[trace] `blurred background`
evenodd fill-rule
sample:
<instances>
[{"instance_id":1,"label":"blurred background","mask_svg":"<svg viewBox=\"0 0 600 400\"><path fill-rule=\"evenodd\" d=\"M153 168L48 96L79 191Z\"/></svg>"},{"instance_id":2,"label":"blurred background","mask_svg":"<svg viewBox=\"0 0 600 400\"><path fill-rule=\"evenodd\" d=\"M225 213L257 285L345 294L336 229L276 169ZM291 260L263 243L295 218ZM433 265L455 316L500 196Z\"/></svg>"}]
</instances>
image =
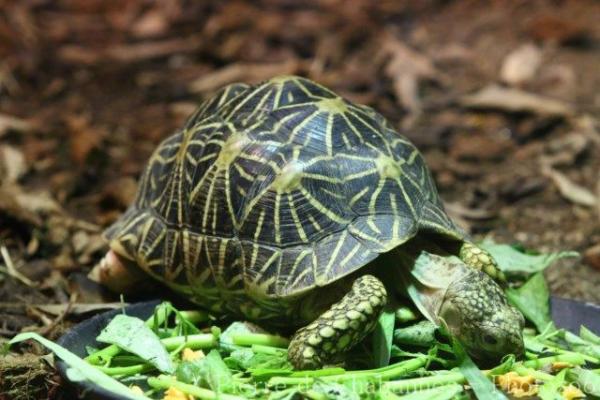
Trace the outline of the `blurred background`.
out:
<instances>
[{"instance_id":1,"label":"blurred background","mask_svg":"<svg viewBox=\"0 0 600 400\"><path fill-rule=\"evenodd\" d=\"M81 305L114 300L85 276L106 250L100 232L132 202L141 170L155 145L179 127L199 103L222 85L237 81L254 83L279 74L299 74L323 83L352 101L370 105L383 114L424 153L451 216L478 239L489 237L539 250L577 250L583 255L580 260L559 263L546 272L552 291L559 296L600 302L600 23L599 1L391 1L292 0L236 1L137 0L121 1L79 0L0 0L0 322L0 336L9 337L25 329L34 329L56 338L72 318L92 310ZM59 304L40 308L31 304Z\"/></svg>"}]
</instances>

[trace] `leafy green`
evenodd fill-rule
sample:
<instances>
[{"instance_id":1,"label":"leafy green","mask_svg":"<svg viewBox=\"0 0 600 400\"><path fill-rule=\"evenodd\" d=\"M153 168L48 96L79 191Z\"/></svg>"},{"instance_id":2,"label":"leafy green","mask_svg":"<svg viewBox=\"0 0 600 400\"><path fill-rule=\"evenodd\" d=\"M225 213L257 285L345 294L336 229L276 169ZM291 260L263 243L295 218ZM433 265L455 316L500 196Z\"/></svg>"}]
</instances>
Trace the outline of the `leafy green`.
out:
<instances>
[{"instance_id":1,"label":"leafy green","mask_svg":"<svg viewBox=\"0 0 600 400\"><path fill-rule=\"evenodd\" d=\"M525 252L520 249L510 245L502 244L498 244L488 239L479 244L482 248L488 251L498 263L498 267L509 277L525 277L542 271L559 259L566 258L579 257L579 253L571 251L550 253L546 254L533 254Z\"/></svg>"},{"instance_id":2,"label":"leafy green","mask_svg":"<svg viewBox=\"0 0 600 400\"><path fill-rule=\"evenodd\" d=\"M193 361L183 362L177 366L176 376L179 381L199 386L207 386L218 393L234 393L235 389L235 384L232 373L222 359L217 350L211 350L205 357Z\"/></svg>"},{"instance_id":3,"label":"leafy green","mask_svg":"<svg viewBox=\"0 0 600 400\"><path fill-rule=\"evenodd\" d=\"M600 398L600 374L593 372L593 371L580 368L572 368L568 374L568 378L576 383L578 387L586 393Z\"/></svg>"},{"instance_id":4,"label":"leafy green","mask_svg":"<svg viewBox=\"0 0 600 400\"><path fill-rule=\"evenodd\" d=\"M144 359L156 367L159 371L167 373L172 373L175 369L168 353L160 341L158 337L141 319L121 314L113 318L106 328L104 328L96 339L97 341L116 345L121 348Z\"/></svg>"},{"instance_id":5,"label":"leafy green","mask_svg":"<svg viewBox=\"0 0 600 400\"><path fill-rule=\"evenodd\" d=\"M520 287L516 289L510 288L506 289L506 294L509 301L519 309L527 319L528 319L536 326L537 330L541 332L552 322L550 314L549 301L550 294L545 280L542 273L538 272Z\"/></svg>"},{"instance_id":6,"label":"leafy green","mask_svg":"<svg viewBox=\"0 0 600 400\"><path fill-rule=\"evenodd\" d=\"M453 349L459 363L459 369L466 379L479 400L507 400L506 396L496 389L494 385L481 371L467 354L465 350L458 340L453 339Z\"/></svg>"},{"instance_id":7,"label":"leafy green","mask_svg":"<svg viewBox=\"0 0 600 400\"><path fill-rule=\"evenodd\" d=\"M71 376L77 376L77 381L82 377L110 392L129 399L140 400L149 399L145 396L136 394L131 391L127 386L105 374L76 355L59 345L35 333L27 333L16 335L8 344L13 344L27 340L36 340L55 354L66 363L72 369L77 372L71 372Z\"/></svg>"},{"instance_id":8,"label":"leafy green","mask_svg":"<svg viewBox=\"0 0 600 400\"><path fill-rule=\"evenodd\" d=\"M389 364L392 347L392 341L394 332L395 318L395 312L384 311L379 318L375 330L373 338L374 367L377 368L385 366Z\"/></svg>"},{"instance_id":9,"label":"leafy green","mask_svg":"<svg viewBox=\"0 0 600 400\"><path fill-rule=\"evenodd\" d=\"M545 381L538 391L538 396L543 400L559 400L563 398L560 393L561 387L565 384L566 378L567 369L564 369L555 376L550 380Z\"/></svg>"}]
</instances>

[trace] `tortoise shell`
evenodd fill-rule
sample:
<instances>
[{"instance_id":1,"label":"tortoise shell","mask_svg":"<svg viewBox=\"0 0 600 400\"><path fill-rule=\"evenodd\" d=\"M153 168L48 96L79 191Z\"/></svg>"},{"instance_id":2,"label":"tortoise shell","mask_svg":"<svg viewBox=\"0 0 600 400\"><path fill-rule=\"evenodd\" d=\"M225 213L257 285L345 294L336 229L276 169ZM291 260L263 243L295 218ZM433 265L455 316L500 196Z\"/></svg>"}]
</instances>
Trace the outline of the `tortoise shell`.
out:
<instances>
[{"instance_id":1,"label":"tortoise shell","mask_svg":"<svg viewBox=\"0 0 600 400\"><path fill-rule=\"evenodd\" d=\"M361 268L382 253L402 244L424 229L462 240L463 235L446 215L423 157L409 140L395 131L385 119L371 108L348 101L316 83L301 77L276 77L255 86L233 83L202 104L181 129L161 143L152 155L141 181L136 201L106 233L113 249L134 261L151 275L200 303L214 301L228 294L256 298L287 298L324 286Z\"/></svg>"}]
</instances>

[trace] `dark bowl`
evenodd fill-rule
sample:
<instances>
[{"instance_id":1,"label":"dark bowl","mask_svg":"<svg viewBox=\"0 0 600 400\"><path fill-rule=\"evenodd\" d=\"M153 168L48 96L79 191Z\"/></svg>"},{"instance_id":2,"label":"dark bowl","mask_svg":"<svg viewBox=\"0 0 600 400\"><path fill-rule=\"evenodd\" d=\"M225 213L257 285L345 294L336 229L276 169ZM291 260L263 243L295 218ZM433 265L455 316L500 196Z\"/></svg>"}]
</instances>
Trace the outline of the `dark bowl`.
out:
<instances>
[{"instance_id":1,"label":"dark bowl","mask_svg":"<svg viewBox=\"0 0 600 400\"><path fill-rule=\"evenodd\" d=\"M566 329L578 334L580 325L584 325L594 332L600 332L600 306L594 304L553 297L551 301L551 307L552 317L558 327ZM86 354L86 346L98 347L102 345L94 340L102 330L115 315L123 311L119 309L99 314L77 325L59 339L57 343L79 356L83 358ZM67 378L66 371L68 367L63 361L58 360L56 364L58 370L65 381L70 383L73 396L83 399L98 400L122 400L123 398L113 394L90 382L72 382ZM150 302L137 303L126 307L125 312L129 315L138 317L146 320L153 312L159 301L148 301Z\"/></svg>"}]
</instances>

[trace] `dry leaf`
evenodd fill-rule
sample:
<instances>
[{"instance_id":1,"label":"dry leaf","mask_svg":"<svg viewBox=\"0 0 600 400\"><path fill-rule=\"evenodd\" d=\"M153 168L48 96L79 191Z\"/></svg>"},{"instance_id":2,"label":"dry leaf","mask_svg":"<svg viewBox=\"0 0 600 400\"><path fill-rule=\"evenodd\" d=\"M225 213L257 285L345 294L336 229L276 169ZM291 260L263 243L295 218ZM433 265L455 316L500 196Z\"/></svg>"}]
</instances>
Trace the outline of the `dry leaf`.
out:
<instances>
[{"instance_id":1,"label":"dry leaf","mask_svg":"<svg viewBox=\"0 0 600 400\"><path fill-rule=\"evenodd\" d=\"M421 109L421 101L418 94L419 82L425 79L433 81L438 81L442 80L442 75L435 67L429 57L410 48L393 37L389 36L384 42L381 53L385 57L390 57L385 69L385 73L393 82L394 92L399 103L404 107L413 113L418 113Z\"/></svg>"},{"instance_id":2,"label":"dry leaf","mask_svg":"<svg viewBox=\"0 0 600 400\"><path fill-rule=\"evenodd\" d=\"M506 112L526 112L545 115L552 115L565 117L570 115L574 112L571 106L561 101L541 96L518 89L501 87L495 84L491 84L477 92L463 97L461 102L465 107L480 109L497 109Z\"/></svg>"},{"instance_id":3,"label":"dry leaf","mask_svg":"<svg viewBox=\"0 0 600 400\"><path fill-rule=\"evenodd\" d=\"M29 131L32 129L32 125L28 122L22 119L12 116L4 114L0 114L0 137L4 135L7 131L11 130L20 131Z\"/></svg>"},{"instance_id":4,"label":"dry leaf","mask_svg":"<svg viewBox=\"0 0 600 400\"><path fill-rule=\"evenodd\" d=\"M14 183L27 172L27 166L25 162L25 157L21 151L14 147L6 145L0 145L0 184L7 183Z\"/></svg>"},{"instance_id":5,"label":"dry leaf","mask_svg":"<svg viewBox=\"0 0 600 400\"><path fill-rule=\"evenodd\" d=\"M560 172L553 169L546 164L542 169L543 174L551 178L564 198L574 203L588 207L592 207L596 206L597 202L596 196L589 190L573 182L565 175Z\"/></svg>"},{"instance_id":6,"label":"dry leaf","mask_svg":"<svg viewBox=\"0 0 600 400\"><path fill-rule=\"evenodd\" d=\"M505 82L511 85L520 85L532 79L535 75L542 61L542 54L539 48L532 44L524 44L512 52L504 59L500 73L501 79Z\"/></svg>"}]
</instances>

